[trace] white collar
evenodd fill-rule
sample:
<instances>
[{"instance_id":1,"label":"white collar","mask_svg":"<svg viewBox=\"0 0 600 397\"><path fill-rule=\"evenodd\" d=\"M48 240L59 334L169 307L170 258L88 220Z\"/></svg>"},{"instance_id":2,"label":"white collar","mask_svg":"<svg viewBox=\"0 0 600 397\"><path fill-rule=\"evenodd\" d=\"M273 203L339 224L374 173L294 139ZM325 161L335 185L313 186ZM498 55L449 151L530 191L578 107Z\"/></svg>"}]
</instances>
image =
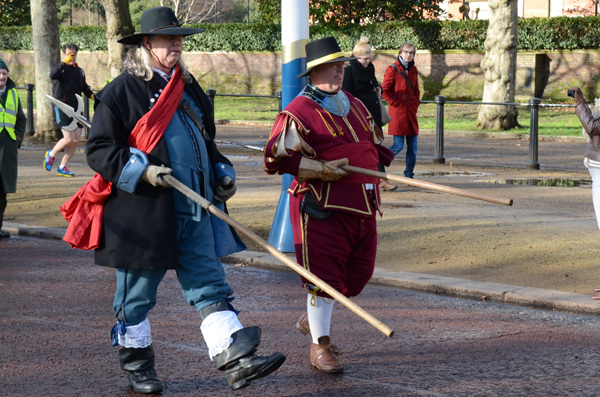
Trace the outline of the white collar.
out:
<instances>
[{"instance_id":1,"label":"white collar","mask_svg":"<svg viewBox=\"0 0 600 397\"><path fill-rule=\"evenodd\" d=\"M168 74L164 72L161 70L154 68L152 68L154 72L158 73L161 77L167 81L171 80L169 79L173 76L175 69L174 67L171 72Z\"/></svg>"}]
</instances>

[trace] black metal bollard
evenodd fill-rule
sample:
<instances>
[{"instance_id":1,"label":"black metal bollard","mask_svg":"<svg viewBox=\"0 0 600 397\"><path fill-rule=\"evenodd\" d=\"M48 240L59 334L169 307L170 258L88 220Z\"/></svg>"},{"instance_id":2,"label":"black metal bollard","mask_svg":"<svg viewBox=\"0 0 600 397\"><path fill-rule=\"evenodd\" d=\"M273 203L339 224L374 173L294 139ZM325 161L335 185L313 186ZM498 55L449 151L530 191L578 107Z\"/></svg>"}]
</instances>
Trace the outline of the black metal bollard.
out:
<instances>
[{"instance_id":1,"label":"black metal bollard","mask_svg":"<svg viewBox=\"0 0 600 397\"><path fill-rule=\"evenodd\" d=\"M276 94L278 99L278 113L279 113L283 110L282 99L282 91L278 91Z\"/></svg>"},{"instance_id":2,"label":"black metal bollard","mask_svg":"<svg viewBox=\"0 0 600 397\"><path fill-rule=\"evenodd\" d=\"M539 105L541 102L541 100L537 98L532 98L529 100L530 114L530 128L529 151L529 155L530 161L526 168L533 169L540 169L540 165L538 161L538 131L539 109Z\"/></svg>"},{"instance_id":3,"label":"black metal bollard","mask_svg":"<svg viewBox=\"0 0 600 397\"><path fill-rule=\"evenodd\" d=\"M30 136L34 135L35 131L34 115L33 108L34 110L33 103L33 91L36 85L29 83L26 84L27 96L27 113L26 132L25 130L26 135Z\"/></svg>"},{"instance_id":4,"label":"black metal bollard","mask_svg":"<svg viewBox=\"0 0 600 397\"><path fill-rule=\"evenodd\" d=\"M212 117L214 121L214 99L216 95L216 90L212 89L208 89L207 88L206 93L212 106Z\"/></svg>"},{"instance_id":5,"label":"black metal bollard","mask_svg":"<svg viewBox=\"0 0 600 397\"><path fill-rule=\"evenodd\" d=\"M90 120L89 103L90 98L85 95L84 93L83 98L83 105L84 107L83 112L83 116L88 120ZM82 129L82 137L87 137L89 132L88 128L84 126Z\"/></svg>"},{"instance_id":6,"label":"black metal bollard","mask_svg":"<svg viewBox=\"0 0 600 397\"><path fill-rule=\"evenodd\" d=\"M436 136L434 153L433 162L439 164L445 164L444 151L444 108L446 97L439 95L434 98L437 106L436 111L436 129L435 134Z\"/></svg>"}]
</instances>

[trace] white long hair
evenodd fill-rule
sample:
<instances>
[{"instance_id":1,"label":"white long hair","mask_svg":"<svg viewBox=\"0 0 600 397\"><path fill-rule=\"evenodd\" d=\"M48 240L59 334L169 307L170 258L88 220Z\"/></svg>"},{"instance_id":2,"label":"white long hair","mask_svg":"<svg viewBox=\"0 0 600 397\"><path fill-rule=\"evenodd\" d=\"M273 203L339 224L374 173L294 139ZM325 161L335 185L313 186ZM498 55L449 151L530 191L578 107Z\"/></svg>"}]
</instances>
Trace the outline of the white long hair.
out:
<instances>
[{"instance_id":1,"label":"white long hair","mask_svg":"<svg viewBox=\"0 0 600 397\"><path fill-rule=\"evenodd\" d=\"M130 74L148 81L152 79L154 72L152 68L153 63L150 51L140 42L140 44L136 46L128 46L126 52L122 65L122 70L126 70ZM180 67L182 71L182 78L187 83L191 82L192 78L186 66L181 58L180 58L177 63ZM153 35L147 36L152 40Z\"/></svg>"}]
</instances>

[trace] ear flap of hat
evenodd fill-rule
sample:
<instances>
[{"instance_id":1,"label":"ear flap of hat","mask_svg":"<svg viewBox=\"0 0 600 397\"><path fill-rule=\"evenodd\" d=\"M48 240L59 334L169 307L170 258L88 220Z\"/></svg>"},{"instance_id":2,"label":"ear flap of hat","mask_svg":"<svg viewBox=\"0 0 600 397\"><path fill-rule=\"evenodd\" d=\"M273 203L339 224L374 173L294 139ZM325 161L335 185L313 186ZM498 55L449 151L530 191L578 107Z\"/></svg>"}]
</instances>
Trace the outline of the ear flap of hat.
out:
<instances>
[{"instance_id":1,"label":"ear flap of hat","mask_svg":"<svg viewBox=\"0 0 600 397\"><path fill-rule=\"evenodd\" d=\"M9 69L5 62L1 59L0 60L0 69L6 69L8 73L9 71Z\"/></svg>"}]
</instances>

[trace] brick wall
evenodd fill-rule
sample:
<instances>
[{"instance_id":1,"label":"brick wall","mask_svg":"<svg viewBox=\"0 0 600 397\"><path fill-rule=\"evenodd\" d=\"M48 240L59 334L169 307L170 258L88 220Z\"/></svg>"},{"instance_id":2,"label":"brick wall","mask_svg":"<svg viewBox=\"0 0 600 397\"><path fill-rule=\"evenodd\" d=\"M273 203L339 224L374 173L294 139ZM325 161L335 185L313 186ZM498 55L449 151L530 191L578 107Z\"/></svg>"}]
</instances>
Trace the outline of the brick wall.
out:
<instances>
[{"instance_id":1,"label":"brick wall","mask_svg":"<svg viewBox=\"0 0 600 397\"><path fill-rule=\"evenodd\" d=\"M600 97L600 89L597 82L600 77L600 50L554 52L519 52L517 62L517 100L528 100L543 86L543 100L566 101L566 90L572 85L580 85L588 97ZM185 53L184 60L203 87L216 89L218 93L272 95L281 90L281 56L277 53ZM415 61L420 73L420 91L426 100L438 95L444 95L449 99L480 100L483 92L483 75L479 66L484 53L458 51L436 52L418 51ZM11 78L20 86L35 82L33 52L8 53L0 51L0 57L9 65ZM79 52L78 61L86 73L88 83L95 89L101 88L109 77L104 53L93 53ZM397 52L380 52L373 61L378 78L382 81L385 68L395 60Z\"/></svg>"}]
</instances>

